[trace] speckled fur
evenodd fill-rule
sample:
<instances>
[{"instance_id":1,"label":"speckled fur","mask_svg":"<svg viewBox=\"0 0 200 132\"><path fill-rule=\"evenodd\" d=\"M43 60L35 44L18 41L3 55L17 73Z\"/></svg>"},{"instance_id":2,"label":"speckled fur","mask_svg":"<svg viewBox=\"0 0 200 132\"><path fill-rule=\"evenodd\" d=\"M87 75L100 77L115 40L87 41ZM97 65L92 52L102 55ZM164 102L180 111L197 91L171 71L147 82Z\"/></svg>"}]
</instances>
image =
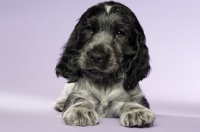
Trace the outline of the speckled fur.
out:
<instances>
[{"instance_id":1,"label":"speckled fur","mask_svg":"<svg viewBox=\"0 0 200 132\"><path fill-rule=\"evenodd\" d=\"M81 126L96 125L99 117L120 118L121 125L128 127L148 127L152 125L156 118L155 114L150 110L149 103L140 89L139 82L147 76L150 70L148 49L146 43L144 32L133 12L128 7L116 2L111 1L100 3L88 9L81 17L64 48L64 50L56 67L56 72L57 76L61 76L67 79L69 83L74 83L74 84L69 91L66 87L61 96L54 104L54 109L63 112L62 116L65 123L69 125L76 125Z\"/></svg>"}]
</instances>

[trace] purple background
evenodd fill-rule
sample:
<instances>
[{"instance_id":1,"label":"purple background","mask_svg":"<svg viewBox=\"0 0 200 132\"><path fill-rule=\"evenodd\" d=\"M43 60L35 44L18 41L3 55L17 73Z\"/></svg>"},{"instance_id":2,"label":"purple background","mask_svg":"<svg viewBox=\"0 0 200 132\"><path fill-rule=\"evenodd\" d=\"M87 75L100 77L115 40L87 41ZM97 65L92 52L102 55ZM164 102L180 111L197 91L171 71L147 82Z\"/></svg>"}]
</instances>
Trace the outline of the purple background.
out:
<instances>
[{"instance_id":1,"label":"purple background","mask_svg":"<svg viewBox=\"0 0 200 132\"><path fill-rule=\"evenodd\" d=\"M80 1L68 0L29 0L0 0L0 73L0 131L5 132L15 131L19 130L21 132L34 128L39 132L45 130L51 131L57 130L62 131L66 130L77 131L81 129L63 125L62 118L54 118L58 113L51 109L51 103L57 98L64 87L66 80L62 78L57 79L54 71L59 55L62 51L62 47L66 42L78 19L86 9L95 4L101 2L101 0L84 0ZM200 54L200 14L200 0L161 0L156 0L152 1L148 0L117 0L128 6L136 15L145 32L150 53L152 70L148 78L140 83L145 94L151 105L152 110L159 116L154 128L148 129L153 131L170 130L174 131L179 129L188 130L184 127L188 126L188 129L200 130L200 126L195 124L200 123L200 60L199 62ZM101 130L98 128L113 130L117 131L119 126L119 132L126 129L121 127L117 119L100 119L100 124L95 127L89 127L80 130ZM175 122L180 122L182 125L172 126ZM144 131L147 129L135 129L139 131ZM17 123L17 129L12 125Z\"/></svg>"}]
</instances>

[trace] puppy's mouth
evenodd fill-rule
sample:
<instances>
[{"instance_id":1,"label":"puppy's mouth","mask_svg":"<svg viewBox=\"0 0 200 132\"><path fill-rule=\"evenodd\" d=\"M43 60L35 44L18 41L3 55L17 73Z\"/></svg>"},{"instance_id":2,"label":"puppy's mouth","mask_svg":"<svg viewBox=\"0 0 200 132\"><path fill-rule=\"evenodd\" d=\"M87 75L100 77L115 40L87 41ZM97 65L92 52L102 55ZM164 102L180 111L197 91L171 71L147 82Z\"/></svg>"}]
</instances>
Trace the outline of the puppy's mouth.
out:
<instances>
[{"instance_id":1,"label":"puppy's mouth","mask_svg":"<svg viewBox=\"0 0 200 132\"><path fill-rule=\"evenodd\" d=\"M86 69L88 70L83 70L84 75L85 75L90 78L93 79L97 80L95 81L100 80L106 80L115 79L119 77L118 74L117 70L116 72L109 73L105 72L104 72L94 69Z\"/></svg>"},{"instance_id":2,"label":"puppy's mouth","mask_svg":"<svg viewBox=\"0 0 200 132\"><path fill-rule=\"evenodd\" d=\"M97 79L99 79L107 77L107 73L102 72L95 69L88 69L90 70L86 70L82 71L84 72L86 76L91 77Z\"/></svg>"}]
</instances>

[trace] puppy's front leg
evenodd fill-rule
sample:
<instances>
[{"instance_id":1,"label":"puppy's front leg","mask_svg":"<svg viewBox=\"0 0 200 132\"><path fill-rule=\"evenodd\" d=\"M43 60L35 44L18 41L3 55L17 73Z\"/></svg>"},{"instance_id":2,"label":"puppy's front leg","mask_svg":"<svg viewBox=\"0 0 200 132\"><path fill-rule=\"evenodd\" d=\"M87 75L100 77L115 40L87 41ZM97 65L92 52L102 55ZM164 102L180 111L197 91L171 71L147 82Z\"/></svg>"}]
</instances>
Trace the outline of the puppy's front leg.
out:
<instances>
[{"instance_id":1,"label":"puppy's front leg","mask_svg":"<svg viewBox=\"0 0 200 132\"><path fill-rule=\"evenodd\" d=\"M125 103L122 109L120 118L121 124L122 125L128 127L150 127L152 125L156 118L155 114L149 109L137 103L133 103L129 102L131 103Z\"/></svg>"},{"instance_id":2,"label":"puppy's front leg","mask_svg":"<svg viewBox=\"0 0 200 132\"><path fill-rule=\"evenodd\" d=\"M97 124L98 120L98 115L94 109L92 104L86 99L79 94L75 92L75 93L70 94L65 103L64 109L62 117L66 124L70 125L83 126L91 126Z\"/></svg>"}]
</instances>

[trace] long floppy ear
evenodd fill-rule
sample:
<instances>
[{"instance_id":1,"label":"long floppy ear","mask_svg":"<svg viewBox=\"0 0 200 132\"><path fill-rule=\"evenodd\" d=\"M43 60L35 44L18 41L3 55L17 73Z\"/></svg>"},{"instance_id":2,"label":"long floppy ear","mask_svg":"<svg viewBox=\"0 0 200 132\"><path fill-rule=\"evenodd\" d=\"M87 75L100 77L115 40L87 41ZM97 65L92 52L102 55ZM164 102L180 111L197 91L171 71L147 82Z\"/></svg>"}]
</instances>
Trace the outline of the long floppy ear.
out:
<instances>
[{"instance_id":1,"label":"long floppy ear","mask_svg":"<svg viewBox=\"0 0 200 132\"><path fill-rule=\"evenodd\" d=\"M67 79L68 79L68 83L76 82L82 76L81 71L78 66L77 60L78 52L79 51L77 47L77 34L76 28L78 24L77 24L75 28L71 34L69 39L67 43L66 44L63 49L64 49L63 53L62 53L58 63L55 69L56 73L56 74L58 77L61 76Z\"/></svg>"},{"instance_id":2,"label":"long floppy ear","mask_svg":"<svg viewBox=\"0 0 200 132\"><path fill-rule=\"evenodd\" d=\"M138 21L136 21L136 24L134 32L135 36L133 42L136 47L133 48L136 49L136 53L132 56L126 56L124 60L124 65L126 73L126 77L124 81L124 89L127 90L131 90L135 88L140 80L143 80L148 74L150 70L149 57L148 49L145 43L146 43L145 35L144 34L143 30Z\"/></svg>"}]
</instances>

